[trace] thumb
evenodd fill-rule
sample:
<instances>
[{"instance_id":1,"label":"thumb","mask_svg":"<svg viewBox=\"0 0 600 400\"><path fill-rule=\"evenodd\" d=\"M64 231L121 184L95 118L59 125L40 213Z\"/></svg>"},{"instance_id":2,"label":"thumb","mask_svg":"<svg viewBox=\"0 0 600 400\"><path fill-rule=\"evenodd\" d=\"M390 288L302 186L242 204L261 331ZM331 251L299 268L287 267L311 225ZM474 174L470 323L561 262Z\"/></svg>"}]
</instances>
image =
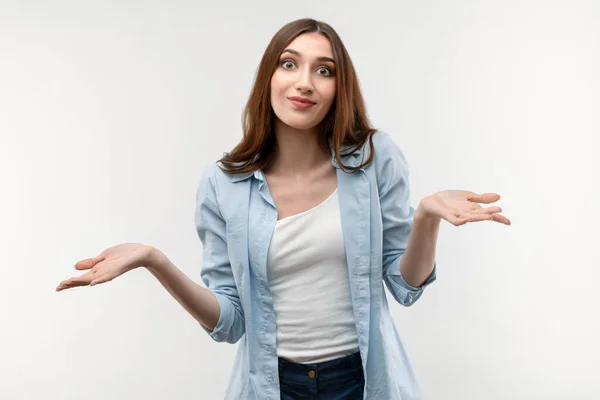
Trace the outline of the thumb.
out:
<instances>
[{"instance_id":1,"label":"thumb","mask_svg":"<svg viewBox=\"0 0 600 400\"><path fill-rule=\"evenodd\" d=\"M80 261L75 264L75 269L80 270L86 270L90 269L105 259L105 257L103 256L99 256L97 257L85 259Z\"/></svg>"}]
</instances>

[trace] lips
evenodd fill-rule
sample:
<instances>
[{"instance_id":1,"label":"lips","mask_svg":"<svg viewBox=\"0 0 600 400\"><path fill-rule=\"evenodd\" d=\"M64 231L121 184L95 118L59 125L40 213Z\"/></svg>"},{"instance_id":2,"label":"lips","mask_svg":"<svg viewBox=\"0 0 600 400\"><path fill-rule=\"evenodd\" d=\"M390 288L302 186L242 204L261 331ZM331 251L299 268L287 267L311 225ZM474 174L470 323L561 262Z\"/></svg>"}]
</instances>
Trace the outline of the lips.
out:
<instances>
[{"instance_id":1,"label":"lips","mask_svg":"<svg viewBox=\"0 0 600 400\"><path fill-rule=\"evenodd\" d=\"M316 103L312 101L302 97L294 96L295 97L290 97L288 98L292 105L296 110L308 110L312 108Z\"/></svg>"},{"instance_id":2,"label":"lips","mask_svg":"<svg viewBox=\"0 0 600 400\"><path fill-rule=\"evenodd\" d=\"M308 99L296 96L292 96L294 97L288 97L289 100L296 102L313 105L316 104L315 102Z\"/></svg>"}]
</instances>

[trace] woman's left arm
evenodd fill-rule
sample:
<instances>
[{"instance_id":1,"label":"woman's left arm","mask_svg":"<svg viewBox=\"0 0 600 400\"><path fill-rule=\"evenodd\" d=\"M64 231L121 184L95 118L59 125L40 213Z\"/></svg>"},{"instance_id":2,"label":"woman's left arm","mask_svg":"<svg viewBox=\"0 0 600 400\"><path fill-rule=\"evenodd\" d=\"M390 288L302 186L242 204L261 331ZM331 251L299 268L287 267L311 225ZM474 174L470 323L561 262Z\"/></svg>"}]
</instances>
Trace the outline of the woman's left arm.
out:
<instances>
[{"instance_id":1,"label":"woman's left arm","mask_svg":"<svg viewBox=\"0 0 600 400\"><path fill-rule=\"evenodd\" d=\"M420 287L432 273L435 261L435 252L439 228L442 218L456 226L463 225L470 222L485 221L491 220L507 225L511 223L509 219L499 214L502 210L499 206L483 207L477 203L489 204L500 200L500 195L493 193L477 194L470 191L456 190L445 190L422 199L414 214L413 228L410 234L405 252L400 261L400 269L401 275L408 284L415 287Z\"/></svg>"}]
</instances>

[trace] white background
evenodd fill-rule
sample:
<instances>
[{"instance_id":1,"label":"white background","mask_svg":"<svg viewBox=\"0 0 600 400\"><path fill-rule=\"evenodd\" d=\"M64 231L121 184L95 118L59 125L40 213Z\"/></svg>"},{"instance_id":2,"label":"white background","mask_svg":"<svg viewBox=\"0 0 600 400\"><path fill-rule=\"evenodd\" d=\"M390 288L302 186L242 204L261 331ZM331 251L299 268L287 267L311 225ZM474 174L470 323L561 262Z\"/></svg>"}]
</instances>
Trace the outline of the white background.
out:
<instances>
[{"instance_id":1,"label":"white background","mask_svg":"<svg viewBox=\"0 0 600 400\"><path fill-rule=\"evenodd\" d=\"M406 155L411 168L412 204L441 189L461 189L498 192L512 227L486 222L456 227L442 221L437 255L438 279L411 309L391 302L393 315L428 399L598 399L600 395L600 338L597 247L599 161L596 157L600 127L600 3L596 1L365 1L353 4L346 1L234 1L98 1L0 1L0 255L0 399L220 399L224 395L236 345L214 343L147 270L137 269L107 284L55 293L57 283L76 274L73 264L121 242L140 242L159 248L188 275L200 283L201 245L194 228L195 192L203 169L233 147L241 137L241 115L260 57L274 33L287 22L306 16L329 22L341 36L354 60L374 126L391 133Z\"/></svg>"}]
</instances>

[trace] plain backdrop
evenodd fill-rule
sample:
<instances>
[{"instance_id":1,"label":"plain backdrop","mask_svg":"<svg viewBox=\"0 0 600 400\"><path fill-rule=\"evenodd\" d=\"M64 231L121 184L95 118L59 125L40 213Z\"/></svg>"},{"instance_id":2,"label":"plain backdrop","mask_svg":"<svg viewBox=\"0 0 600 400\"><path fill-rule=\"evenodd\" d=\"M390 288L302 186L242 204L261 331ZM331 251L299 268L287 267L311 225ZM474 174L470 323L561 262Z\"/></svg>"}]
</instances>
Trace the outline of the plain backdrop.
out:
<instances>
[{"instance_id":1,"label":"plain backdrop","mask_svg":"<svg viewBox=\"0 0 600 400\"><path fill-rule=\"evenodd\" d=\"M331 23L343 39L355 64L373 124L392 135L409 160L412 204L416 206L421 198L447 188L501 193L499 204L513 223L510 227L487 221L457 227L442 221L437 249L438 279L412 308L404 308L389 298L393 316L428 399L440 400L553 399L598 399L600 395L600 353L598 232L600 100L600 3L596 1L311 1L293 2L269 1L0 1L0 319L0 399L221 399L225 391L237 345L213 342L146 269L137 269L107 284L55 293L58 282L77 274L72 265L121 242L139 242L159 248L192 279L200 282L202 248L194 227L195 193L203 170L236 144L241 136L241 114L264 49L279 27L297 18L311 17Z\"/></svg>"}]
</instances>

